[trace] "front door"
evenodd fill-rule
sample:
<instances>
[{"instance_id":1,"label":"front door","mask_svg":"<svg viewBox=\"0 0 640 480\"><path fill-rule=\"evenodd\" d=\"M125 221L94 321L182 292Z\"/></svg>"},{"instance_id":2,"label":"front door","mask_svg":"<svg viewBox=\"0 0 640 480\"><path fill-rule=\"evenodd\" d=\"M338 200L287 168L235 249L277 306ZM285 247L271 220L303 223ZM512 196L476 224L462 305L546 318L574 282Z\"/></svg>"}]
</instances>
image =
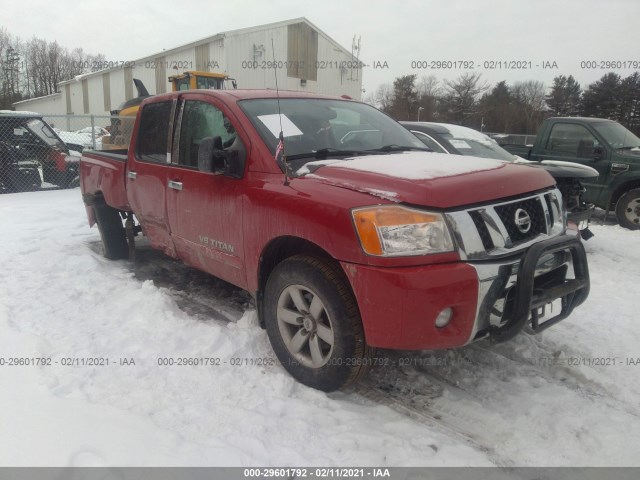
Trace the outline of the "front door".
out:
<instances>
[{"instance_id":1,"label":"front door","mask_svg":"<svg viewBox=\"0 0 640 480\"><path fill-rule=\"evenodd\" d=\"M606 190L608 176L610 172L607 147L589 130L585 126L573 123L555 123L552 127L546 143L543 147L542 152L532 159L539 160L556 160L582 164L597 169L599 177L580 179L586 190L584 197L585 201L598 204L605 203L608 194ZM598 160L594 158L596 149L600 149L603 157Z\"/></svg>"},{"instance_id":2,"label":"front door","mask_svg":"<svg viewBox=\"0 0 640 480\"><path fill-rule=\"evenodd\" d=\"M189 95L186 100L182 99L179 106L178 125L175 135L171 170L168 178L167 209L171 234L177 253L185 262L241 287L245 287L242 223L242 180L198 170L198 153L201 140L207 137L221 137L223 149L244 148L233 123L220 105L213 104L210 97Z\"/></svg>"}]
</instances>

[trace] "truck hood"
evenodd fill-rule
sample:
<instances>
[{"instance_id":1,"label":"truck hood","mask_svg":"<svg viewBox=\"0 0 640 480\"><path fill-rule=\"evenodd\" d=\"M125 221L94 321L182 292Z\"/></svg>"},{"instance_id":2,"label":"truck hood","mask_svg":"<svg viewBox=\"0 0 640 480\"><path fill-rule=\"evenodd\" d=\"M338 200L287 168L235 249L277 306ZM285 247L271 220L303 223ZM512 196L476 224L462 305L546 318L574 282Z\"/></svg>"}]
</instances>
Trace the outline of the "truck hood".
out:
<instances>
[{"instance_id":1,"label":"truck hood","mask_svg":"<svg viewBox=\"0 0 640 480\"><path fill-rule=\"evenodd\" d=\"M533 161L524 159L517 156L516 163L541 168L547 171L555 178L588 178L597 177L599 174L597 170L589 166L576 163L562 161L552 160Z\"/></svg>"},{"instance_id":2,"label":"truck hood","mask_svg":"<svg viewBox=\"0 0 640 480\"><path fill-rule=\"evenodd\" d=\"M553 186L556 182L546 171L503 161L475 157L425 152L404 152L391 154L362 156L337 160L327 160L308 163L297 173L324 183L370 194L398 202L443 209L493 201L523 194Z\"/></svg>"}]
</instances>

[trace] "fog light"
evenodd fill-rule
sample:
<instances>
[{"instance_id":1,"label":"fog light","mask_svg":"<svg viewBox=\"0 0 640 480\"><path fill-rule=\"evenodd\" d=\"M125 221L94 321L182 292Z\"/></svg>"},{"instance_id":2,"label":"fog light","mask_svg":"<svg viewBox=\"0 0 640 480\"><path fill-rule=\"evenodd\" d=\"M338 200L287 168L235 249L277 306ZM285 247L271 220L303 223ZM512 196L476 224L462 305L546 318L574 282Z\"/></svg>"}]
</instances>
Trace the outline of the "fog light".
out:
<instances>
[{"instance_id":1,"label":"fog light","mask_svg":"<svg viewBox=\"0 0 640 480\"><path fill-rule=\"evenodd\" d=\"M435 321L435 323L436 327L441 328L442 328L448 325L452 317L453 311L450 307L446 307L448 308L443 309L438 315Z\"/></svg>"}]
</instances>

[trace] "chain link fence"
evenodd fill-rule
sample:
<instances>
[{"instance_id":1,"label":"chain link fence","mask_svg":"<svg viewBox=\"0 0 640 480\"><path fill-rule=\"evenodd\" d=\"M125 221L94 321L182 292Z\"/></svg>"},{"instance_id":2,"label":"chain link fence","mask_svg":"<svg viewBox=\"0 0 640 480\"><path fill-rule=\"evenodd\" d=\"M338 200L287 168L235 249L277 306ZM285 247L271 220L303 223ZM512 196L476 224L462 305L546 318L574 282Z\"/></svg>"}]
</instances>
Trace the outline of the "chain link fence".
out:
<instances>
[{"instance_id":1,"label":"chain link fence","mask_svg":"<svg viewBox=\"0 0 640 480\"><path fill-rule=\"evenodd\" d=\"M1 111L0 116L0 193L11 193L27 191L48 190L77 187L79 183L78 169L81 154L84 149L103 150L118 150L128 148L135 117L84 115L44 115L28 112L13 112Z\"/></svg>"},{"instance_id":2,"label":"chain link fence","mask_svg":"<svg viewBox=\"0 0 640 480\"><path fill-rule=\"evenodd\" d=\"M79 185L78 168L81 154L84 149L101 150L119 150L128 148L135 118L134 116L64 115L43 115L27 112L10 112L2 111L0 115L0 193L68 188L72 188ZM535 135L528 135L497 133L485 133L501 144L529 146L535 141Z\"/></svg>"}]
</instances>

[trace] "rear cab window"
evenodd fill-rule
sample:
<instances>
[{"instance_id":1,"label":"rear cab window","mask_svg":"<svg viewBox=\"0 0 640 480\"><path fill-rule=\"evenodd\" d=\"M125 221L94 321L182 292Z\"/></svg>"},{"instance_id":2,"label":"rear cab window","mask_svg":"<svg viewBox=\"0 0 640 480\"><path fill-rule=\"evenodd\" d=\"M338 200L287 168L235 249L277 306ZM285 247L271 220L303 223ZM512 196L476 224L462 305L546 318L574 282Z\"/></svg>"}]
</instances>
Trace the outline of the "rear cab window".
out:
<instances>
[{"instance_id":1,"label":"rear cab window","mask_svg":"<svg viewBox=\"0 0 640 480\"><path fill-rule=\"evenodd\" d=\"M162 102L152 103L144 106L141 115L140 125L137 137L136 148L136 158L143 161L167 163L168 159L169 143L169 128L172 123L171 120L173 101Z\"/></svg>"}]
</instances>

